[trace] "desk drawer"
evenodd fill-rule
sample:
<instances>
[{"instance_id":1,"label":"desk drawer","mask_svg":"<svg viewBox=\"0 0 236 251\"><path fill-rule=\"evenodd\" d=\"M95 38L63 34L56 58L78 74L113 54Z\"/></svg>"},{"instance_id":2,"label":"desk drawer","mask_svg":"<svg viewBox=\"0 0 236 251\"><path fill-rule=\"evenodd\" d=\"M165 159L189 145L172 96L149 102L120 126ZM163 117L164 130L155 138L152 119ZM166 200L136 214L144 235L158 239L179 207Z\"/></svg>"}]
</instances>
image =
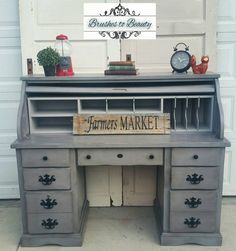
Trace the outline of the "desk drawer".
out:
<instances>
[{"instance_id":1,"label":"desk drawer","mask_svg":"<svg viewBox=\"0 0 236 251\"><path fill-rule=\"evenodd\" d=\"M28 230L30 234L41 234L60 233L72 233L73 231L73 227L72 214L70 213L50 213L48 214L28 214Z\"/></svg>"},{"instance_id":2,"label":"desk drawer","mask_svg":"<svg viewBox=\"0 0 236 251\"><path fill-rule=\"evenodd\" d=\"M69 191L62 191L56 192L50 191L47 191L43 192L27 192L26 194L26 198L27 212L30 213L51 213L56 212L54 213L63 212L72 212L72 193Z\"/></svg>"},{"instance_id":3,"label":"desk drawer","mask_svg":"<svg viewBox=\"0 0 236 251\"><path fill-rule=\"evenodd\" d=\"M217 202L217 192L215 191L171 191L170 194L170 210L173 211L187 211L191 212L206 211L214 211L216 210Z\"/></svg>"},{"instance_id":4,"label":"desk drawer","mask_svg":"<svg viewBox=\"0 0 236 251\"><path fill-rule=\"evenodd\" d=\"M175 166L216 166L220 165L220 162L222 151L220 148L174 148L172 151L172 165Z\"/></svg>"},{"instance_id":5,"label":"desk drawer","mask_svg":"<svg viewBox=\"0 0 236 251\"><path fill-rule=\"evenodd\" d=\"M70 189L70 169L68 168L25 168L23 171L24 182L24 186L25 190L45 190L64 189Z\"/></svg>"},{"instance_id":6,"label":"desk drawer","mask_svg":"<svg viewBox=\"0 0 236 251\"><path fill-rule=\"evenodd\" d=\"M219 168L217 167L172 167L171 172L171 188L174 189L217 189L219 184Z\"/></svg>"},{"instance_id":7,"label":"desk drawer","mask_svg":"<svg viewBox=\"0 0 236 251\"><path fill-rule=\"evenodd\" d=\"M172 211L170 214L170 231L173 232L183 232L181 233L188 232L198 232L202 233L207 232L215 232L216 230L216 213L208 212L199 212L195 213L187 212L178 212Z\"/></svg>"},{"instance_id":8,"label":"desk drawer","mask_svg":"<svg viewBox=\"0 0 236 251\"><path fill-rule=\"evenodd\" d=\"M33 149L27 150L29 149L25 150L22 150L22 166L25 167L68 167L70 163L69 158L69 150L63 149Z\"/></svg>"},{"instance_id":9,"label":"desk drawer","mask_svg":"<svg viewBox=\"0 0 236 251\"><path fill-rule=\"evenodd\" d=\"M87 150L78 150L78 165L86 166L93 165L163 165L163 149L89 149Z\"/></svg>"}]
</instances>

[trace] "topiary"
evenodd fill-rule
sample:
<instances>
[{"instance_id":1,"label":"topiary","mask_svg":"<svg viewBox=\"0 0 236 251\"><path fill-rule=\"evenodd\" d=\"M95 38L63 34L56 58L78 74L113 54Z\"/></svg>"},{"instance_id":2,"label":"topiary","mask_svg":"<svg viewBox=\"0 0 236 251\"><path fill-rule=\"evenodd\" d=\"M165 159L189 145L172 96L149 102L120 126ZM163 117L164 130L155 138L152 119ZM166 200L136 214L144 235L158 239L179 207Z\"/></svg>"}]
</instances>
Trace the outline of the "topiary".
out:
<instances>
[{"instance_id":1,"label":"topiary","mask_svg":"<svg viewBox=\"0 0 236 251\"><path fill-rule=\"evenodd\" d=\"M38 52L37 57L37 58L39 65L44 66L53 66L57 65L60 61L60 56L58 52L54 49L50 47L48 47Z\"/></svg>"}]
</instances>

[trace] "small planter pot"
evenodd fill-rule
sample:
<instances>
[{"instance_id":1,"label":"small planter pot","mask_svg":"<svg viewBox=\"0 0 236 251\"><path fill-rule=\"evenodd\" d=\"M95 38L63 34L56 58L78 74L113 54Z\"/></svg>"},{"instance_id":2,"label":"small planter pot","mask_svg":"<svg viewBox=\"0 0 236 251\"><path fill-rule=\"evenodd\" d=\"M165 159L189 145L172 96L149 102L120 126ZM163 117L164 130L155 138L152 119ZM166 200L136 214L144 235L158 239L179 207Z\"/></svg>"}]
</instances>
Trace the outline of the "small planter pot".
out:
<instances>
[{"instance_id":1,"label":"small planter pot","mask_svg":"<svg viewBox=\"0 0 236 251\"><path fill-rule=\"evenodd\" d=\"M50 65L46 66L43 66L44 70L45 76L55 76L55 72L56 68L54 65Z\"/></svg>"}]
</instances>

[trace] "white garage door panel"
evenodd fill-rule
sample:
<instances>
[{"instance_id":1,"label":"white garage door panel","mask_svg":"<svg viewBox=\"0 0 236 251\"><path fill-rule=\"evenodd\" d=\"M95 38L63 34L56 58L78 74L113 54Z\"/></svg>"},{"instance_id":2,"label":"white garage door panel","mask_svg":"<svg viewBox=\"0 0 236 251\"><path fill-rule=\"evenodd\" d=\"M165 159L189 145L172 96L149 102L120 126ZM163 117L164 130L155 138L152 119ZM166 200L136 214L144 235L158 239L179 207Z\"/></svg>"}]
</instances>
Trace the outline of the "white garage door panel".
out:
<instances>
[{"instance_id":1,"label":"white garage door panel","mask_svg":"<svg viewBox=\"0 0 236 251\"><path fill-rule=\"evenodd\" d=\"M8 77L10 76L11 78L16 77L14 78L19 78L21 74L21 70L19 67L19 66L21 62L21 53L20 48L15 49L13 48L5 48L3 45L0 50L0 66L1 64L0 78L3 77Z\"/></svg>"},{"instance_id":2,"label":"white garage door panel","mask_svg":"<svg viewBox=\"0 0 236 251\"><path fill-rule=\"evenodd\" d=\"M16 101L16 99L18 103L20 95L19 93L11 92L13 93L8 92L4 93L6 92L0 92L0 100L3 101L8 101L6 102L11 101ZM16 131L13 132L16 133ZM4 82L6 83L5 80ZM17 89L16 90L17 92Z\"/></svg>"},{"instance_id":3,"label":"white garage door panel","mask_svg":"<svg viewBox=\"0 0 236 251\"><path fill-rule=\"evenodd\" d=\"M17 172L15 168L15 156L3 155L0 161L0 165L1 167L0 171L1 175L1 178L3 178L3 181L0 183L4 185L10 184L12 185L16 183L15 181L17 178Z\"/></svg>"},{"instance_id":4,"label":"white garage door panel","mask_svg":"<svg viewBox=\"0 0 236 251\"><path fill-rule=\"evenodd\" d=\"M6 155L2 155L0 161L0 173L1 181L0 194L2 199L7 198L18 198L19 196L18 184L16 181L18 180L17 173L16 165L15 160L15 155L11 156Z\"/></svg>"},{"instance_id":5,"label":"white garage door panel","mask_svg":"<svg viewBox=\"0 0 236 251\"><path fill-rule=\"evenodd\" d=\"M4 81L3 78L0 82L0 93L8 93L9 95L13 94L13 96L16 92L19 93L20 93L21 89L21 85L20 81ZM18 100L19 95L17 95L17 99L12 99L14 100Z\"/></svg>"},{"instance_id":6,"label":"white garage door panel","mask_svg":"<svg viewBox=\"0 0 236 251\"><path fill-rule=\"evenodd\" d=\"M226 155L224 179L224 187L223 191L224 195L236 195L236 171L235 167L236 161L236 1L232 0L220 0L219 3L218 24L217 29L218 33L217 40L217 65L218 71L221 75L220 86L221 84L221 90L222 102L224 113L225 135L231 142L231 148L227 149Z\"/></svg>"},{"instance_id":7,"label":"white garage door panel","mask_svg":"<svg viewBox=\"0 0 236 251\"><path fill-rule=\"evenodd\" d=\"M222 89L221 87L222 102L224 114L225 136L227 138L231 141L231 147L227 148L225 160L224 181L224 185L223 194L226 195L235 195L236 193L236 171L235 167L236 161L236 121L236 88L228 87L224 87L228 81L226 83L224 79L224 77L221 81L221 83Z\"/></svg>"},{"instance_id":8,"label":"white garage door panel","mask_svg":"<svg viewBox=\"0 0 236 251\"><path fill-rule=\"evenodd\" d=\"M8 133L0 134L0 138L1 146L3 149L5 146L5 150L11 150L12 155L16 156L15 155L15 150L11 149L10 148L9 142L13 143L12 142L16 139L15 131L14 133ZM4 153L3 155L5 155Z\"/></svg>"},{"instance_id":9,"label":"white garage door panel","mask_svg":"<svg viewBox=\"0 0 236 251\"><path fill-rule=\"evenodd\" d=\"M227 137L235 138L236 132L236 126L235 128L236 120L235 112L236 110L236 105L235 98L236 98L234 94L235 89L233 88L222 88L221 92L222 98L222 102L223 110L225 111L224 116L225 135Z\"/></svg>"},{"instance_id":10,"label":"white garage door panel","mask_svg":"<svg viewBox=\"0 0 236 251\"><path fill-rule=\"evenodd\" d=\"M0 129L0 133L4 133L6 131L16 131L16 120L17 114L18 102L0 102L0 110L1 118ZM4 118L6 119L3 119Z\"/></svg>"},{"instance_id":11,"label":"white garage door panel","mask_svg":"<svg viewBox=\"0 0 236 251\"><path fill-rule=\"evenodd\" d=\"M19 80L21 73L21 53L19 31L18 1L14 0L8 1L0 0L0 63L1 67L0 76L0 115L1 119L0 128L0 198L17 198L19 197L17 173L15 153L14 150L10 149L10 144L16 139L16 118L21 84Z\"/></svg>"},{"instance_id":12,"label":"white garage door panel","mask_svg":"<svg viewBox=\"0 0 236 251\"><path fill-rule=\"evenodd\" d=\"M225 164L224 177L224 181L223 194L226 195L235 195L236 193L236 187L235 183L236 171L235 165L236 165L235 151L236 147L236 142L234 141L235 142L231 142L231 147L226 149Z\"/></svg>"},{"instance_id":13,"label":"white garage door panel","mask_svg":"<svg viewBox=\"0 0 236 251\"><path fill-rule=\"evenodd\" d=\"M6 25L11 24L11 25L14 24L18 25L18 17L19 19L17 4L18 1L16 0L7 0L9 1L4 0L0 0L0 8L1 6L0 14L1 12L0 19L0 23L5 23Z\"/></svg>"},{"instance_id":14,"label":"white garage door panel","mask_svg":"<svg viewBox=\"0 0 236 251\"><path fill-rule=\"evenodd\" d=\"M8 142L11 137L12 136L6 136L7 142L6 144L2 143L0 149L0 155L5 157L6 156L10 156L15 158L15 150L10 148ZM0 137L1 139L1 135Z\"/></svg>"},{"instance_id":15,"label":"white garage door panel","mask_svg":"<svg viewBox=\"0 0 236 251\"><path fill-rule=\"evenodd\" d=\"M4 31L9 34L3 34L5 33L2 31L0 31L0 46L2 47L4 46L10 48L8 47L13 47L12 49L14 48L16 44L20 45L20 38L18 37L14 37L10 38L6 36L8 35L9 37L9 35L10 30L6 30ZM14 34L11 35L15 35L18 33L18 29L14 29L10 31L14 32ZM20 50L20 46L16 46L18 47L16 48Z\"/></svg>"}]
</instances>

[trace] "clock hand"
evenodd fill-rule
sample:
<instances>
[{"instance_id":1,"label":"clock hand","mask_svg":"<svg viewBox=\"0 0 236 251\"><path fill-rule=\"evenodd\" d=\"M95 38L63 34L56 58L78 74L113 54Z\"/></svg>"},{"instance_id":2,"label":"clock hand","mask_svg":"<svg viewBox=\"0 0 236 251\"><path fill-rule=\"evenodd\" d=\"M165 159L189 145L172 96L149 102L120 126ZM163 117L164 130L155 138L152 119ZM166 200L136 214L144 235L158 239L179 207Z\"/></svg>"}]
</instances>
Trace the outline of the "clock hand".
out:
<instances>
[{"instance_id":1,"label":"clock hand","mask_svg":"<svg viewBox=\"0 0 236 251\"><path fill-rule=\"evenodd\" d=\"M185 62L183 61L188 61L188 59L183 59L181 60L180 58L180 63Z\"/></svg>"},{"instance_id":2,"label":"clock hand","mask_svg":"<svg viewBox=\"0 0 236 251\"><path fill-rule=\"evenodd\" d=\"M180 63L182 62L181 58L179 57L177 58Z\"/></svg>"}]
</instances>

